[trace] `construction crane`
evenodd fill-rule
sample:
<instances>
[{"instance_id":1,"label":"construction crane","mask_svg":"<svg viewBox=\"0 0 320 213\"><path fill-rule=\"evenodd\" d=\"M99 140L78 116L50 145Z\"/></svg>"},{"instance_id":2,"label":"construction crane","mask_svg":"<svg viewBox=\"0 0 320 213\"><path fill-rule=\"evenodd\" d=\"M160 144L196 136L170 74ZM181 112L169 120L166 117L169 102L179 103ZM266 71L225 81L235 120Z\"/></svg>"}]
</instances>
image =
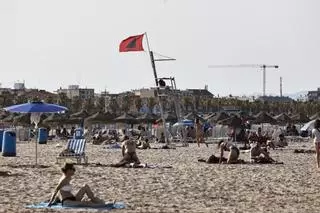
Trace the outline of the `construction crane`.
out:
<instances>
[{"instance_id":1,"label":"construction crane","mask_svg":"<svg viewBox=\"0 0 320 213\"><path fill-rule=\"evenodd\" d=\"M209 68L258 68L262 69L263 73L263 96L266 96L266 70L267 68L271 68L278 69L279 67L278 65L274 65L256 64L242 64L238 65L209 65Z\"/></svg>"}]
</instances>

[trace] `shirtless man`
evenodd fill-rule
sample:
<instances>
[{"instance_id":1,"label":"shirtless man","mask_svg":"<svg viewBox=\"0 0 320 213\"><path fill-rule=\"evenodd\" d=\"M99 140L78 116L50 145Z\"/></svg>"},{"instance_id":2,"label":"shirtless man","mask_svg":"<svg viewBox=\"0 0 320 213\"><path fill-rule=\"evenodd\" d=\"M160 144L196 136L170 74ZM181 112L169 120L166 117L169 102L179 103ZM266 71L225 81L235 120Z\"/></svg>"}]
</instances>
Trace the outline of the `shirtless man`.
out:
<instances>
[{"instance_id":1,"label":"shirtless man","mask_svg":"<svg viewBox=\"0 0 320 213\"><path fill-rule=\"evenodd\" d=\"M272 163L276 162L276 161L272 159L269 155L267 151L266 151L262 148L261 147L260 143L255 142L252 146L250 150L250 152L251 160L252 160L257 163Z\"/></svg>"},{"instance_id":2,"label":"shirtless man","mask_svg":"<svg viewBox=\"0 0 320 213\"><path fill-rule=\"evenodd\" d=\"M136 151L136 142L133 140L129 139L129 137L127 136L125 136L124 141L122 144L122 154L123 158L119 163L112 165L116 167L121 167L126 165L127 164L133 163L136 164L140 164L140 162L137 156Z\"/></svg>"},{"instance_id":3,"label":"shirtless man","mask_svg":"<svg viewBox=\"0 0 320 213\"><path fill-rule=\"evenodd\" d=\"M220 150L220 165L222 162L223 156L225 151L229 151L228 159L227 160L227 164L237 163L240 153L239 149L233 144L234 143L228 142L220 141L218 145L218 147Z\"/></svg>"}]
</instances>

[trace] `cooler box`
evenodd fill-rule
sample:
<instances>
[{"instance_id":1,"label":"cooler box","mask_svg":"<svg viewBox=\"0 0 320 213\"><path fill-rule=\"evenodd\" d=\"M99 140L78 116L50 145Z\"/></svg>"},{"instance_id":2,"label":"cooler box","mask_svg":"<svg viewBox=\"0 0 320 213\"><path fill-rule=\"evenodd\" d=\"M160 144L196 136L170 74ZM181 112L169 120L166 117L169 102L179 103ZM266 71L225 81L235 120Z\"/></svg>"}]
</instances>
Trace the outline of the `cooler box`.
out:
<instances>
[{"instance_id":1,"label":"cooler box","mask_svg":"<svg viewBox=\"0 0 320 213\"><path fill-rule=\"evenodd\" d=\"M37 140L39 144L46 144L47 142L48 136L47 129L45 128L39 128L38 131L38 135Z\"/></svg>"},{"instance_id":2,"label":"cooler box","mask_svg":"<svg viewBox=\"0 0 320 213\"><path fill-rule=\"evenodd\" d=\"M74 139L84 139L83 133L83 129L81 128L77 128L76 130L75 128Z\"/></svg>"},{"instance_id":3,"label":"cooler box","mask_svg":"<svg viewBox=\"0 0 320 213\"><path fill-rule=\"evenodd\" d=\"M2 146L3 136L4 130L0 130L0 152L2 152Z\"/></svg>"},{"instance_id":4,"label":"cooler box","mask_svg":"<svg viewBox=\"0 0 320 213\"><path fill-rule=\"evenodd\" d=\"M5 157L12 156L16 156L16 133L12 131L4 131L3 135L2 146L2 156L7 156Z\"/></svg>"}]
</instances>

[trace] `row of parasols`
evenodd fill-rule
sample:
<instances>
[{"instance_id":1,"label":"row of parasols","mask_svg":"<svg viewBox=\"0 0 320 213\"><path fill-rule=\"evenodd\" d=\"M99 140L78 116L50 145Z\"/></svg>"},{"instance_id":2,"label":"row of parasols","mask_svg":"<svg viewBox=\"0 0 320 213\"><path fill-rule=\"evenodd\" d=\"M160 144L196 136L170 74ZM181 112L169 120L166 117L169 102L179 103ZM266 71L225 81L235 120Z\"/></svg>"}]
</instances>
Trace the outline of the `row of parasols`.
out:
<instances>
[{"instance_id":1,"label":"row of parasols","mask_svg":"<svg viewBox=\"0 0 320 213\"><path fill-rule=\"evenodd\" d=\"M80 110L82 111L72 114L65 113L61 114L49 114L51 115L43 114L41 116L41 124L51 125L78 124L83 122L92 124L123 123L131 124L144 123L153 123L161 121L160 116L152 114L142 114L134 115L126 113L119 116L113 113L107 112L97 112L90 115L86 110ZM202 122L215 123L234 126L238 126L244 121L250 121L255 124L268 123L272 124L305 123L320 117L318 113L309 118L302 113L290 116L285 113L282 113L276 116L272 116L265 112L261 112L254 116L252 116L245 112L241 112L229 115L230 114L224 112L212 113L205 116L201 116L194 112L183 116L183 119L192 120L198 119ZM30 125L30 114L23 114L2 112L0 115L0 121L3 123L12 123L16 125ZM164 117L167 122L173 123L179 121L175 113L168 112L164 114Z\"/></svg>"},{"instance_id":2,"label":"row of parasols","mask_svg":"<svg viewBox=\"0 0 320 213\"><path fill-rule=\"evenodd\" d=\"M131 124L144 123L152 123L160 121L160 117L156 115L152 114L145 114L133 115L126 113L119 116L113 113L107 112L97 112L93 114L89 114L86 110L80 110L82 111L72 114L67 113L43 114L41 116L41 124L49 125L78 124L83 122L87 124L93 124L124 123ZM16 125L30 125L30 114L11 113L5 112L0 113L0 121L3 123L8 123ZM166 113L164 116L167 122L177 122L177 117L172 113Z\"/></svg>"},{"instance_id":3,"label":"row of parasols","mask_svg":"<svg viewBox=\"0 0 320 213\"><path fill-rule=\"evenodd\" d=\"M302 113L299 113L292 116L287 115L286 113L282 113L278 115L274 116L273 116L266 112L261 112L256 115L250 115L244 112L242 112L230 115L224 112L220 112L220 113L215 114L208 118L206 119L208 120L215 123L223 123L227 121L232 118L242 118L242 120L251 121L251 123L256 124L268 123L271 124L278 124L299 123L305 123L309 121L314 119L319 118L319 115L317 114L312 117L308 117Z\"/></svg>"}]
</instances>

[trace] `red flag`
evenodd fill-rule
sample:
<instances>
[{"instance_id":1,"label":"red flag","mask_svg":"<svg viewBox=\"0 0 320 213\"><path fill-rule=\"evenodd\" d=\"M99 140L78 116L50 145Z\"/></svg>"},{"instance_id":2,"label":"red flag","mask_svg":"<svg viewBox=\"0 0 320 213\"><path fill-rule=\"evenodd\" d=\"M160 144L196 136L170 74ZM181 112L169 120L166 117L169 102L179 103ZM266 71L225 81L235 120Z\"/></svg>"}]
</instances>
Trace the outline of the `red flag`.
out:
<instances>
[{"instance_id":1,"label":"red flag","mask_svg":"<svg viewBox=\"0 0 320 213\"><path fill-rule=\"evenodd\" d=\"M119 48L119 52L139 51L144 51L142 42L144 34L139 35L133 36L127 38L121 42Z\"/></svg>"}]
</instances>

